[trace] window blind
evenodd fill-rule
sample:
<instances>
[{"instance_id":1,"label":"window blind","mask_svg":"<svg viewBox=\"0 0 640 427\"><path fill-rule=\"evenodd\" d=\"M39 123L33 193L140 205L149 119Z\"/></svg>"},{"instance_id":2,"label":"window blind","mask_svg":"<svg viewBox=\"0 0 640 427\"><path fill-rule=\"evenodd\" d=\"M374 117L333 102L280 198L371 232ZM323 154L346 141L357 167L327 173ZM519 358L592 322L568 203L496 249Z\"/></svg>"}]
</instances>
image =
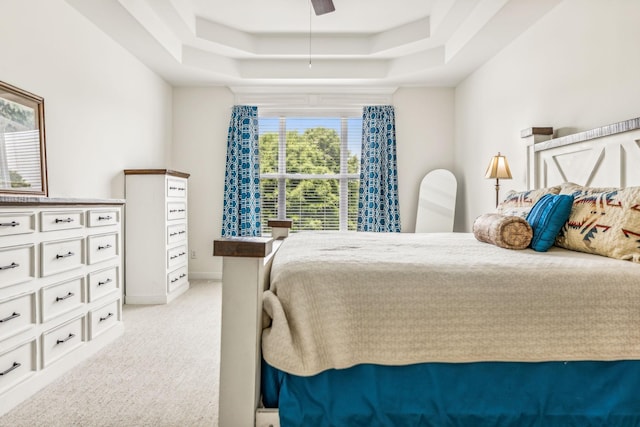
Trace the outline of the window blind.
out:
<instances>
[{"instance_id":1,"label":"window blind","mask_svg":"<svg viewBox=\"0 0 640 427\"><path fill-rule=\"evenodd\" d=\"M260 136L261 185L263 234L271 233L266 221L271 218L288 218L293 220L293 231L310 230L356 230L362 123L361 117L343 114L334 116L310 117L261 117L259 122Z\"/></svg>"}]
</instances>

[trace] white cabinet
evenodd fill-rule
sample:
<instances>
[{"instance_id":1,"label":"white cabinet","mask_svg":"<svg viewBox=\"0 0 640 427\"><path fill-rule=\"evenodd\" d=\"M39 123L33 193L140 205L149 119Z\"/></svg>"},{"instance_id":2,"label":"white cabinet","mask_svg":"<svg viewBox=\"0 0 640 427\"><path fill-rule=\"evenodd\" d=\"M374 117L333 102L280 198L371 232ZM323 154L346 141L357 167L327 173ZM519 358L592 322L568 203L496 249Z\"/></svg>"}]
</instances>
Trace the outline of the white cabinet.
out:
<instances>
[{"instance_id":1,"label":"white cabinet","mask_svg":"<svg viewBox=\"0 0 640 427\"><path fill-rule=\"evenodd\" d=\"M125 271L126 277L125 304L161 304L168 303L189 288L188 271L188 235L187 230L188 206L187 199L189 174L165 169L125 169L126 224Z\"/></svg>"},{"instance_id":2,"label":"white cabinet","mask_svg":"<svg viewBox=\"0 0 640 427\"><path fill-rule=\"evenodd\" d=\"M121 335L124 329L122 319L122 230L123 200L98 200L0 197L0 416L67 371L73 368Z\"/></svg>"}]
</instances>

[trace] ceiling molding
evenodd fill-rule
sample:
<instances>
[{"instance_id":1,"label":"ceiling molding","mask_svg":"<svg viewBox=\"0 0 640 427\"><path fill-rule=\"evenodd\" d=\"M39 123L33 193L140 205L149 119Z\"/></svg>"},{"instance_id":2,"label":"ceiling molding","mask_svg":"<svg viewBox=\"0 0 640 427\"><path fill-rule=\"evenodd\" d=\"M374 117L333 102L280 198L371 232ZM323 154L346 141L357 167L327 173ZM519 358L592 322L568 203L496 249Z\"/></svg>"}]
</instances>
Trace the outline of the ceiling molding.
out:
<instances>
[{"instance_id":1,"label":"ceiling molding","mask_svg":"<svg viewBox=\"0 0 640 427\"><path fill-rule=\"evenodd\" d=\"M280 113L308 115L309 114L322 114L322 110L332 114L340 111L352 113L356 111L361 111L364 105L391 105L392 97L395 90L366 87L354 88L346 92L343 88L325 87L319 91L317 87L263 87L234 87L230 89L234 92L236 105L255 105L261 107L261 111L276 115Z\"/></svg>"},{"instance_id":2,"label":"ceiling molding","mask_svg":"<svg viewBox=\"0 0 640 427\"><path fill-rule=\"evenodd\" d=\"M259 86L267 84L302 86L380 86L395 87L402 85L454 86L517 37L562 0L403 0L392 5L386 0L368 0L366 11L350 3L337 6L334 13L310 18L307 2L293 3L289 0L245 0L243 13L237 13L237 4L198 0L65 0L73 7L170 83L176 85L215 84L233 86ZM312 31L309 38L309 18Z\"/></svg>"}]
</instances>

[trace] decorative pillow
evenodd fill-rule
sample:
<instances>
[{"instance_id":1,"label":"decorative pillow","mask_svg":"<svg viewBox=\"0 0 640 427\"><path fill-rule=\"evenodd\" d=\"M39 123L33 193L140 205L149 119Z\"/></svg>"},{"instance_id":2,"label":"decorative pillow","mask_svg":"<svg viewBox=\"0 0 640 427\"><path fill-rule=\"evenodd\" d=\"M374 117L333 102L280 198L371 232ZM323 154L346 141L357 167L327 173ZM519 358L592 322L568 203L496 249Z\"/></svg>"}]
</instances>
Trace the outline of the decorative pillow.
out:
<instances>
[{"instance_id":1,"label":"decorative pillow","mask_svg":"<svg viewBox=\"0 0 640 427\"><path fill-rule=\"evenodd\" d=\"M531 240L530 247L536 251L545 252L553 245L560 230L564 226L570 215L574 199L572 195L560 194L562 195L547 194L538 200L529 213L526 219L533 231L533 236Z\"/></svg>"},{"instance_id":2,"label":"decorative pillow","mask_svg":"<svg viewBox=\"0 0 640 427\"><path fill-rule=\"evenodd\" d=\"M597 189L569 183L563 186L563 193L568 192L574 197L573 207L569 218L560 231L556 239L556 245L568 249L601 255L613 258L640 262L640 187Z\"/></svg>"},{"instance_id":3,"label":"decorative pillow","mask_svg":"<svg viewBox=\"0 0 640 427\"><path fill-rule=\"evenodd\" d=\"M512 249L524 249L528 247L533 235L532 229L528 222L523 218L515 216L506 216L494 213L487 213L476 218L473 225L473 232L476 239L482 242L490 243L503 248Z\"/></svg>"},{"instance_id":4,"label":"decorative pillow","mask_svg":"<svg viewBox=\"0 0 640 427\"><path fill-rule=\"evenodd\" d=\"M518 216L524 218L526 218L530 210L541 197L547 194L559 194L560 190L560 186L517 192L512 190L507 193L503 202L502 201L496 209L496 213L509 216Z\"/></svg>"},{"instance_id":5,"label":"decorative pillow","mask_svg":"<svg viewBox=\"0 0 640 427\"><path fill-rule=\"evenodd\" d=\"M570 182L566 182L560 185L560 194L565 194L574 195L574 193L579 192L582 194L594 193L612 192L621 189L618 187L587 187L577 184Z\"/></svg>"}]
</instances>

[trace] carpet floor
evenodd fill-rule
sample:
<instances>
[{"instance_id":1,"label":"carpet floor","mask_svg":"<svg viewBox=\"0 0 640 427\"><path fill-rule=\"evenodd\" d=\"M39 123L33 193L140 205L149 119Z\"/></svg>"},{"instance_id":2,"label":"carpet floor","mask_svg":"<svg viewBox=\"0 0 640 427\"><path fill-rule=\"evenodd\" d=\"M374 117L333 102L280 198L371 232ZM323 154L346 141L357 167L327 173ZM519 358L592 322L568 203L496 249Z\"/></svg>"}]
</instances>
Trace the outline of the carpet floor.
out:
<instances>
[{"instance_id":1,"label":"carpet floor","mask_svg":"<svg viewBox=\"0 0 640 427\"><path fill-rule=\"evenodd\" d=\"M221 282L199 280L192 282L189 290L168 305L127 305L123 306L124 334L113 343L0 418L0 426L40 426L44 427L69 426L141 426L178 427L217 426L221 296Z\"/></svg>"}]
</instances>

